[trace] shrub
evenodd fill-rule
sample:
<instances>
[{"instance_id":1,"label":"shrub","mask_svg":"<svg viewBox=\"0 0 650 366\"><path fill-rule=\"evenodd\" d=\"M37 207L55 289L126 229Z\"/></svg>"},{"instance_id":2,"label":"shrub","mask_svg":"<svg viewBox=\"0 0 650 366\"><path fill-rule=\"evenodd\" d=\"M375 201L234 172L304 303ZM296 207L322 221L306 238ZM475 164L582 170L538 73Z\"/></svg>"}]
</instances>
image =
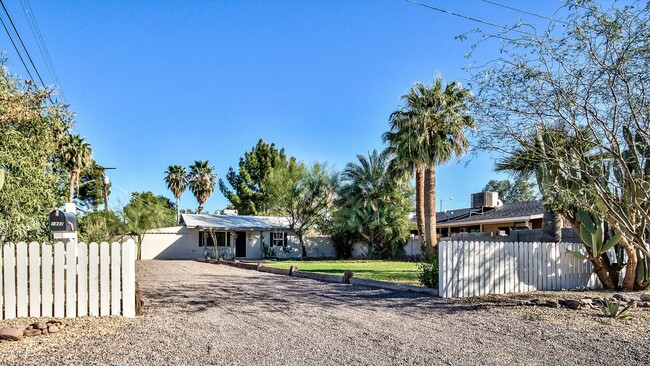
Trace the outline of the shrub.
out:
<instances>
[{"instance_id":1,"label":"shrub","mask_svg":"<svg viewBox=\"0 0 650 366\"><path fill-rule=\"evenodd\" d=\"M629 305L622 308L620 300L616 302L611 302L607 299L603 299L603 305L601 305L601 309L603 313L606 317L610 317L616 319L627 319L631 317L631 306Z\"/></svg>"},{"instance_id":2,"label":"shrub","mask_svg":"<svg viewBox=\"0 0 650 366\"><path fill-rule=\"evenodd\" d=\"M418 264L419 274L419 281L421 285L431 288L438 288L439 284L439 277L438 254L436 253L425 256L422 261Z\"/></svg>"}]
</instances>

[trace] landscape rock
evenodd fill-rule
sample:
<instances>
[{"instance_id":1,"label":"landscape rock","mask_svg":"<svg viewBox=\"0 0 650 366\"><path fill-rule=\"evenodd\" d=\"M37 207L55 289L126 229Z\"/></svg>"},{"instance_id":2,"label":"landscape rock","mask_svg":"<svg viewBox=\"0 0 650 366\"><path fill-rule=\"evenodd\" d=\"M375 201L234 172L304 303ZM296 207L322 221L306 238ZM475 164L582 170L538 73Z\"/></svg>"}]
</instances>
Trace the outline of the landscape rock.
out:
<instances>
[{"instance_id":1,"label":"landscape rock","mask_svg":"<svg viewBox=\"0 0 650 366\"><path fill-rule=\"evenodd\" d=\"M640 296L640 300L646 302L650 302L650 293L642 293Z\"/></svg>"},{"instance_id":2,"label":"landscape rock","mask_svg":"<svg viewBox=\"0 0 650 366\"><path fill-rule=\"evenodd\" d=\"M567 299L561 299L557 302L564 307L569 308L574 310L578 310L582 307L583 303L581 300Z\"/></svg>"},{"instance_id":3,"label":"landscape rock","mask_svg":"<svg viewBox=\"0 0 650 366\"><path fill-rule=\"evenodd\" d=\"M33 324L33 328L37 329L42 330L47 328L47 324L43 322L38 322Z\"/></svg>"},{"instance_id":4,"label":"landscape rock","mask_svg":"<svg viewBox=\"0 0 650 366\"><path fill-rule=\"evenodd\" d=\"M21 340L23 337L23 329L12 328L6 327L8 328L1 328L0 331L0 339L10 340L14 341Z\"/></svg>"},{"instance_id":5,"label":"landscape rock","mask_svg":"<svg viewBox=\"0 0 650 366\"><path fill-rule=\"evenodd\" d=\"M42 331L38 329L26 329L24 332L24 336L27 337L31 337L42 334Z\"/></svg>"},{"instance_id":6,"label":"landscape rock","mask_svg":"<svg viewBox=\"0 0 650 366\"><path fill-rule=\"evenodd\" d=\"M619 300L626 303L633 299L623 294L621 294L619 293L612 296L615 300Z\"/></svg>"},{"instance_id":7,"label":"landscape rock","mask_svg":"<svg viewBox=\"0 0 650 366\"><path fill-rule=\"evenodd\" d=\"M581 299L582 304L585 305L592 305L594 302L595 301L591 298L585 298Z\"/></svg>"},{"instance_id":8,"label":"landscape rock","mask_svg":"<svg viewBox=\"0 0 650 366\"><path fill-rule=\"evenodd\" d=\"M49 333L56 333L60 331L59 327L55 325L53 325L49 327L48 330Z\"/></svg>"}]
</instances>

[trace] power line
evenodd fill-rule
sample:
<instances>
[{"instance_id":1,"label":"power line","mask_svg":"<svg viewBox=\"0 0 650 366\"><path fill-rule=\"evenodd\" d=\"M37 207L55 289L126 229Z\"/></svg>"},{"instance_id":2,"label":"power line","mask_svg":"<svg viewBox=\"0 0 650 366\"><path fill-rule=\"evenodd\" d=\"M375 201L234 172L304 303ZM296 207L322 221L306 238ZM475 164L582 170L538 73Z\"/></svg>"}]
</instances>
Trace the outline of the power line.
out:
<instances>
[{"instance_id":1,"label":"power line","mask_svg":"<svg viewBox=\"0 0 650 366\"><path fill-rule=\"evenodd\" d=\"M488 0L480 0L489 4L490 4L501 7L518 12L529 15L559 23L566 24L568 24L566 22L558 19L554 19L546 16L541 15L531 12L519 9L509 6L492 1Z\"/></svg>"},{"instance_id":2,"label":"power line","mask_svg":"<svg viewBox=\"0 0 650 366\"><path fill-rule=\"evenodd\" d=\"M43 88L45 88L45 84L29 53L11 17L5 5L4 0L0 0L0 4L1 4L11 24L13 29L17 36L30 62L40 81Z\"/></svg>"},{"instance_id":3,"label":"power line","mask_svg":"<svg viewBox=\"0 0 650 366\"><path fill-rule=\"evenodd\" d=\"M55 85L58 87L61 98L65 101L65 98L60 81L46 45L36 19L34 13L28 0L21 0L21 4L25 13L30 28L38 46L41 55L45 61L49 73Z\"/></svg>"},{"instance_id":4,"label":"power line","mask_svg":"<svg viewBox=\"0 0 650 366\"><path fill-rule=\"evenodd\" d=\"M405 0L411 3L417 5L436 11L450 15L482 24L487 25L498 28L505 31L512 31L528 35L534 35L534 34L514 28L510 28L500 25L469 16L457 13L444 9L421 3L414 0Z\"/></svg>"},{"instance_id":5,"label":"power line","mask_svg":"<svg viewBox=\"0 0 650 366\"><path fill-rule=\"evenodd\" d=\"M5 24L4 20L0 16L0 21L2 24L13 46L21 61L31 80L33 80L34 79L22 56L17 47L11 34Z\"/></svg>"}]
</instances>

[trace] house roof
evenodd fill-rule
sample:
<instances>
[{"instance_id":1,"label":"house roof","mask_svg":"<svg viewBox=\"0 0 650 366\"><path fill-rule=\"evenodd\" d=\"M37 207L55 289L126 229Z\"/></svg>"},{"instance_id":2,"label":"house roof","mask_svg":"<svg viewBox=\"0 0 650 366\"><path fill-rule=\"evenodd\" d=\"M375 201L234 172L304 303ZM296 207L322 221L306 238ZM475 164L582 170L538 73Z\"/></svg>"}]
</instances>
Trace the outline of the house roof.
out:
<instances>
[{"instance_id":1,"label":"house roof","mask_svg":"<svg viewBox=\"0 0 650 366\"><path fill-rule=\"evenodd\" d=\"M541 201L526 201L528 202L505 203L501 206L496 208L480 208L476 209L468 208L449 210L446 212L437 212L436 217L437 225L442 226L457 226L457 224L478 224L488 222L509 221L515 219L521 220L530 219L541 218L544 212Z\"/></svg>"},{"instance_id":2,"label":"house roof","mask_svg":"<svg viewBox=\"0 0 650 366\"><path fill-rule=\"evenodd\" d=\"M289 229L289 222L287 218L282 217L260 216L228 215L187 214L181 214L181 223L190 228L204 228L227 231L247 231L270 230L285 230Z\"/></svg>"}]
</instances>

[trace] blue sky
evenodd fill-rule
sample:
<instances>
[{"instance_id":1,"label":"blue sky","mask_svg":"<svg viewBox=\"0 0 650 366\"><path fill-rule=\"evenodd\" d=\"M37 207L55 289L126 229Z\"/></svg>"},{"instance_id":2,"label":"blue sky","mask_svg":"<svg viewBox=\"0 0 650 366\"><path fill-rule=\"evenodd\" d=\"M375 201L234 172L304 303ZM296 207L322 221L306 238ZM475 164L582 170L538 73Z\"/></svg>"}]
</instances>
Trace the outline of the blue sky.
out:
<instances>
[{"instance_id":1,"label":"blue sky","mask_svg":"<svg viewBox=\"0 0 650 366\"><path fill-rule=\"evenodd\" d=\"M465 58L472 41L462 42L453 38L480 25L400 0L380 1L104 1L31 1L31 6L57 72L63 94L77 115L74 132L86 137L93 147L93 157L102 165L118 168L108 174L114 184L110 207L116 210L128 201L128 192L149 190L172 198L163 181L163 173L170 164L190 165L194 160L210 160L220 179L259 138L285 148L286 152L306 162L327 162L339 171L359 154L384 147L380 136L388 128L387 116L401 104L400 98L416 81L431 83L435 75L467 83L468 74L461 69L472 61ZM455 198L444 202L445 209L469 206L469 194L480 191L490 179L507 177L493 172L493 160L483 152L477 157L443 165L437 171L437 196ZM421 0L427 4L502 25L512 25L521 19L533 22L539 19L479 0L467 1ZM19 1L6 4L46 83L53 84L37 47ZM558 1L521 1L493 0L498 3L549 16L562 4ZM27 75L4 33L0 34L0 42L14 72ZM217 189L205 206L209 212L226 207L228 202ZM497 48L487 45L475 53L478 61L498 57ZM181 208L196 208L196 201L188 190L181 201Z\"/></svg>"}]
</instances>

